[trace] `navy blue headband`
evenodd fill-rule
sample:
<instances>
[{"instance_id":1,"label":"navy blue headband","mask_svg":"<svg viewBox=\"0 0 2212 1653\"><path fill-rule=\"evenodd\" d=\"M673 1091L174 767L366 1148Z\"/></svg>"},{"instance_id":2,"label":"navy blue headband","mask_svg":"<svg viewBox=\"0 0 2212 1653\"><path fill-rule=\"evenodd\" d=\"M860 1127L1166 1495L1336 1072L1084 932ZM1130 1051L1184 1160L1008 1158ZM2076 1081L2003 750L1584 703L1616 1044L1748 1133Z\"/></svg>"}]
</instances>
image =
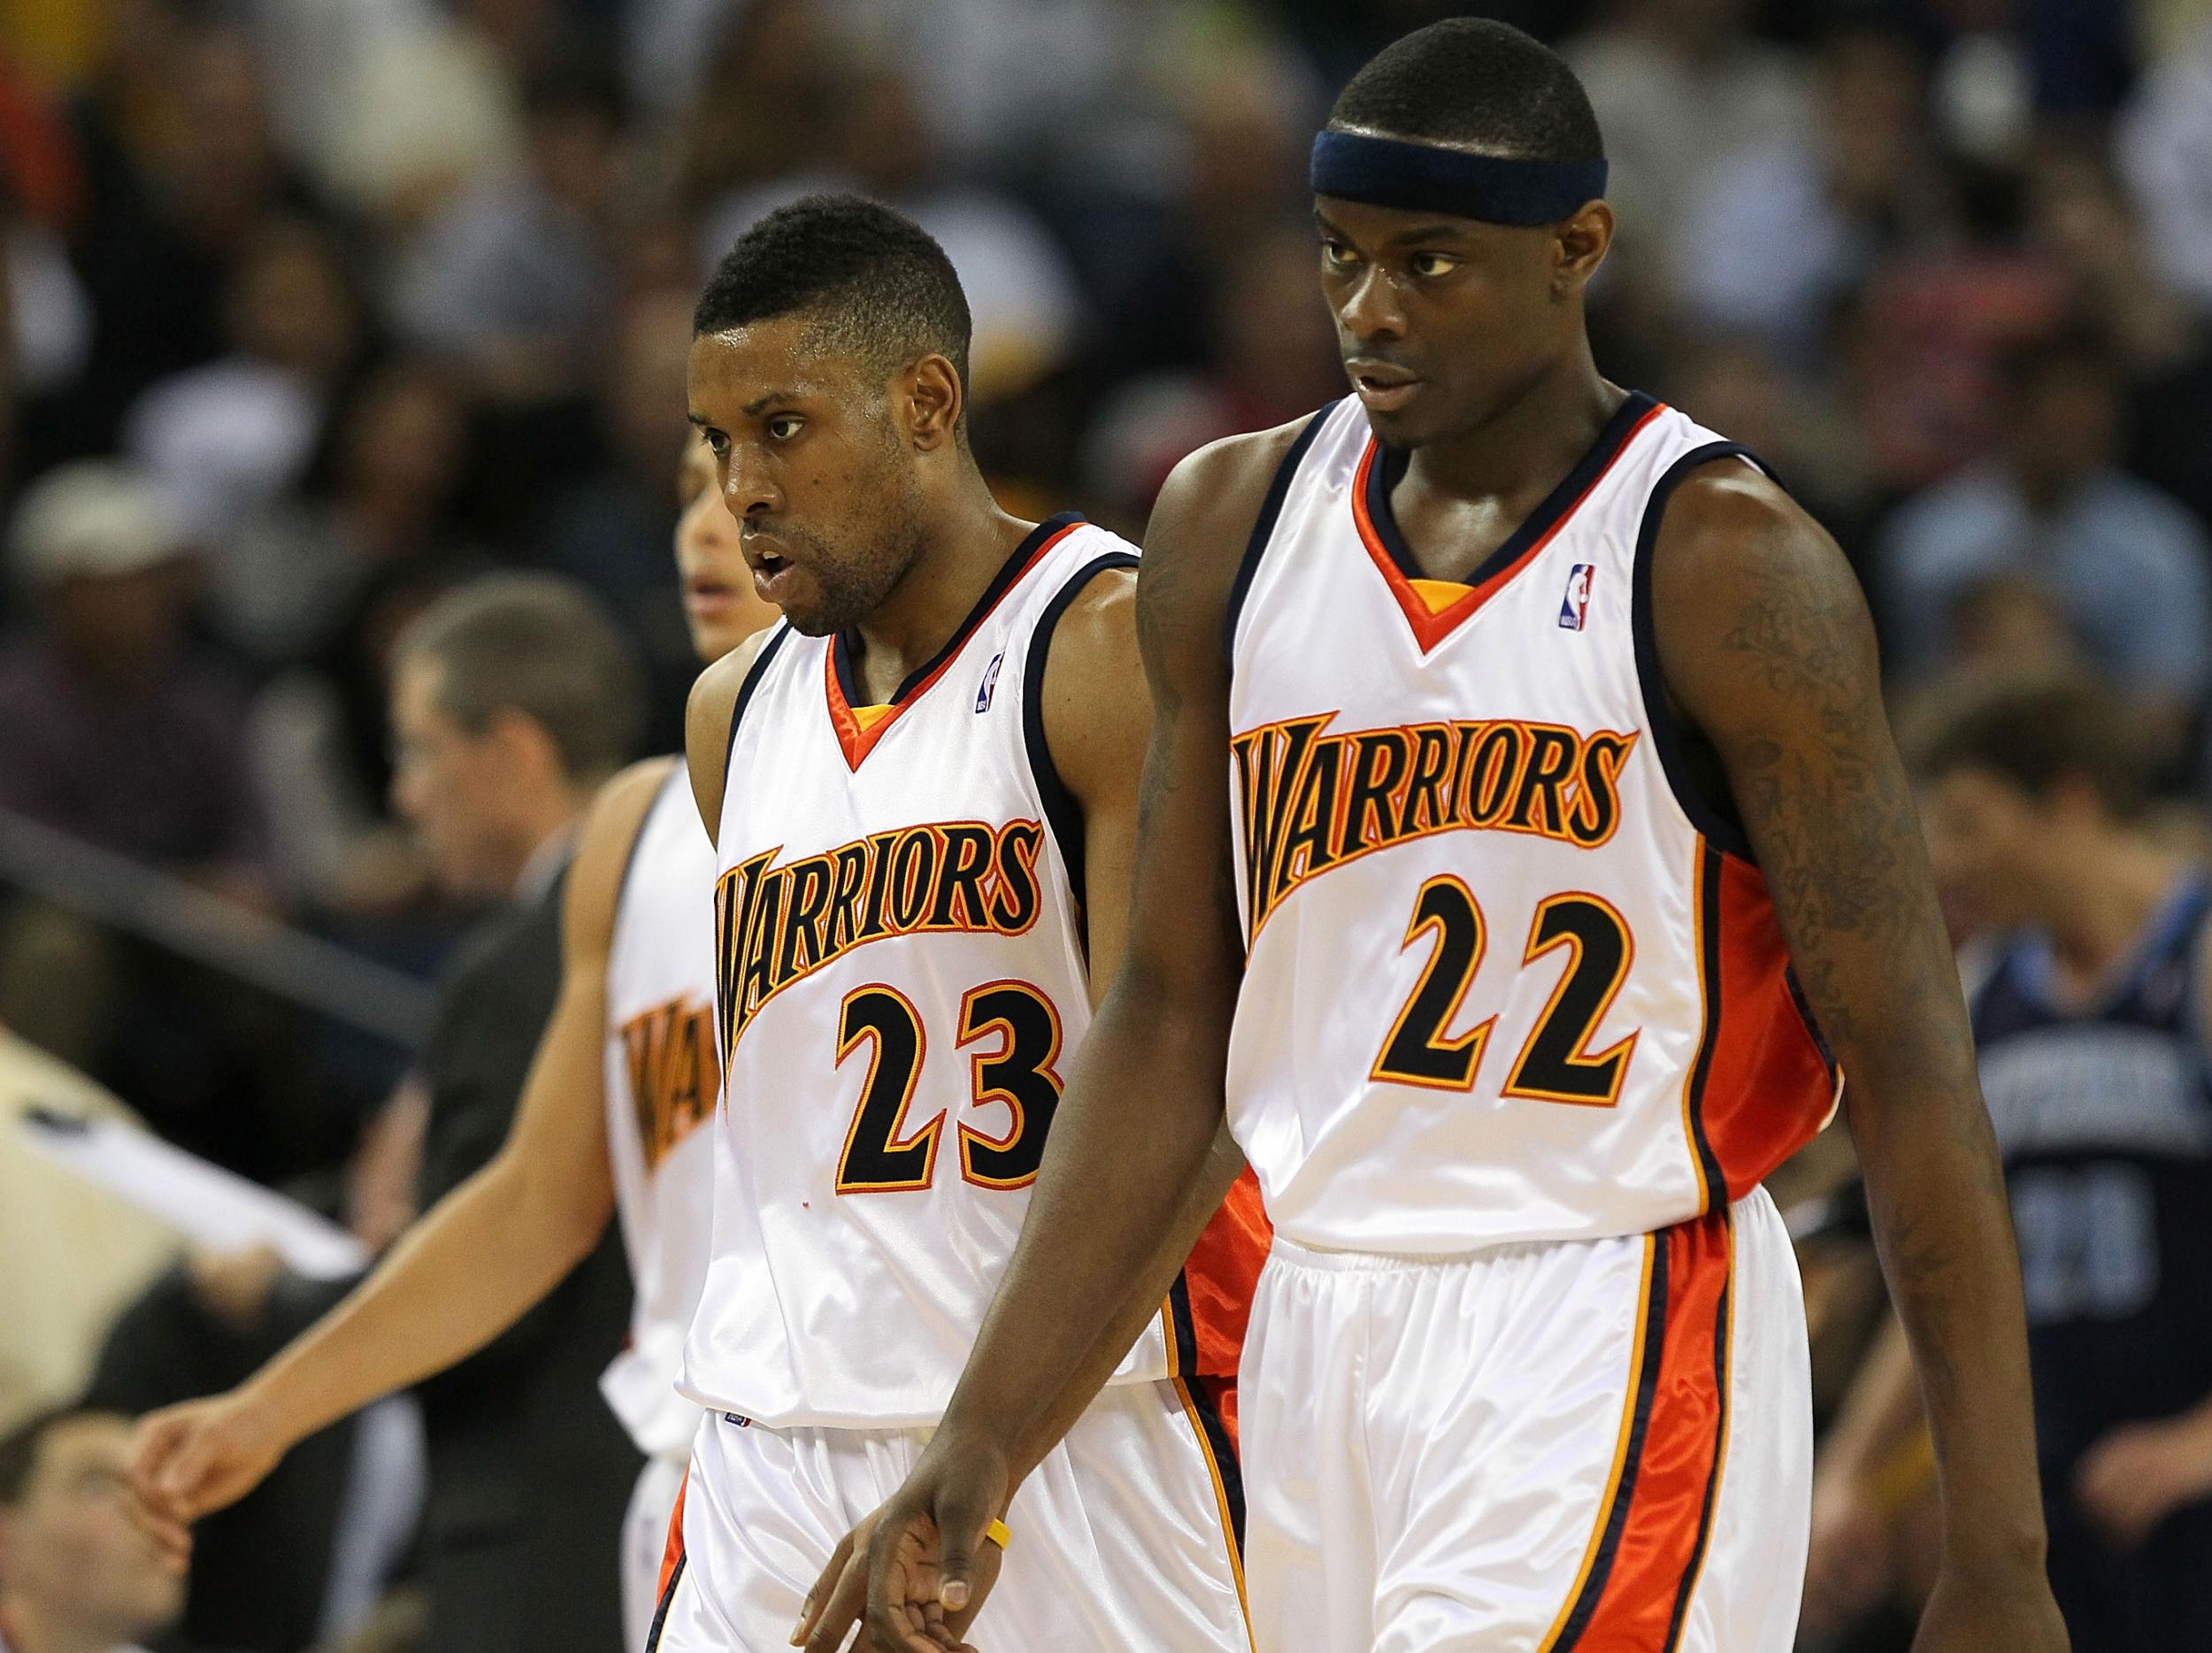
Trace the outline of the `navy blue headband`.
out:
<instances>
[{"instance_id":1,"label":"navy blue headband","mask_svg":"<svg viewBox=\"0 0 2212 1653\"><path fill-rule=\"evenodd\" d=\"M1547 162L1482 156L1440 146L1325 129L1317 136L1311 151L1310 181L1314 194L1394 209L1427 211L1501 225L1535 227L1558 222L1603 194L1609 169L1603 158L1584 162Z\"/></svg>"}]
</instances>

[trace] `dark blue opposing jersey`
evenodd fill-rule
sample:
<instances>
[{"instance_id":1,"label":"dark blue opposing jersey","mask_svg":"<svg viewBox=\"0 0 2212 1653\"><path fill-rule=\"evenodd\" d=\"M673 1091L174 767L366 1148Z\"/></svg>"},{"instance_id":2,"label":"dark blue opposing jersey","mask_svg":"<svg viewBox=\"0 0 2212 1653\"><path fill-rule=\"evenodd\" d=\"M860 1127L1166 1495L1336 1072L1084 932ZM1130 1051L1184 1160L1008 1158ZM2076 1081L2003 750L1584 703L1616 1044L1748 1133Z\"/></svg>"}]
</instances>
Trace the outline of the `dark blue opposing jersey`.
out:
<instances>
[{"instance_id":1,"label":"dark blue opposing jersey","mask_svg":"<svg viewBox=\"0 0 2212 1653\"><path fill-rule=\"evenodd\" d=\"M2177 1414L2212 1396L2212 1081L2200 1011L2205 990L2200 966L2212 885L2194 876L2160 909L2134 947L2131 961L2096 1002L2070 1011L2054 1004L2048 939L2035 934L2014 942L1973 1001L1981 1080L2003 1158L2024 1276L2040 1457L2047 1489L2066 1487L2081 1454L2116 1424Z\"/></svg>"}]
</instances>

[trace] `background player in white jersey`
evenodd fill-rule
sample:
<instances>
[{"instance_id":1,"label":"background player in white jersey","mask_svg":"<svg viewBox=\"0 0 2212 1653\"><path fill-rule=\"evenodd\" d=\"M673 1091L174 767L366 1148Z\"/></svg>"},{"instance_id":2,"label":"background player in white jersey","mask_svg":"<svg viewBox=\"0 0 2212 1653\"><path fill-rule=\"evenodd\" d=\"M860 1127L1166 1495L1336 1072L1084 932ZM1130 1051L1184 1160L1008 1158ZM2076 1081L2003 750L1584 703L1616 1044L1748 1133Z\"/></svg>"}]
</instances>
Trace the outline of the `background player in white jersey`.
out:
<instances>
[{"instance_id":1,"label":"background player in white jersey","mask_svg":"<svg viewBox=\"0 0 2212 1653\"><path fill-rule=\"evenodd\" d=\"M1408 35L1354 78L1313 152L1324 283L1356 398L1297 427L1216 444L1181 465L1156 508L1137 606L1156 708L1130 942L1071 1080L1024 1236L941 1428L874 1532L870 1622L879 1648L927 1648L916 1610L972 1600L976 1539L1052 1438L1041 1397L1059 1395L1227 1118L1260 1177L1277 1231L1242 1372L1254 1629L1262 1652L1784 1651L1791 1643L1806 1531L1810 1426L1794 1266L1758 1177L1828 1110L1827 1045L1839 1060L1888 1280L1920 1360L1947 1500L1942 1568L1918 1647L2049 1650L2065 1644L2045 1580L2018 1274L1962 1008L1901 769L1883 719L1866 610L1830 538L1731 446L1599 376L1581 302L1613 234L1595 119L1565 64L1505 25L1456 19Z\"/></svg>"},{"instance_id":2,"label":"background player in white jersey","mask_svg":"<svg viewBox=\"0 0 2212 1653\"><path fill-rule=\"evenodd\" d=\"M295 1443L379 1396L442 1371L488 1342L552 1289L619 1213L635 1294L628 1342L601 1381L610 1403L648 1459L623 1529L624 1617L631 1647L642 1646L657 1594L664 1543L697 1411L674 1391L675 1367L704 1269L711 1175L700 1126L713 1108L719 1079L712 1037L711 854L675 759L641 762L605 784L587 818L565 892L563 986L504 1149L412 1227L359 1289L237 1390L154 1413L142 1427L134 1476L148 1504L173 1522L189 1522L243 1497ZM676 551L692 641L704 661L721 657L774 617L752 588L703 443L692 440L681 462Z\"/></svg>"},{"instance_id":3,"label":"background player in white jersey","mask_svg":"<svg viewBox=\"0 0 2212 1653\"><path fill-rule=\"evenodd\" d=\"M687 747L702 816L717 828L718 1003L728 1106L715 1119L714 1255L684 1357L681 1387L705 1407L681 1512L681 1543L652 1646L667 1653L782 1647L839 1540L895 1488L928 1437L1020 1226L1066 1063L1122 944L1147 706L1133 635L1132 547L1071 516L1032 525L998 509L967 445L964 417L969 311L944 252L910 220L856 196L813 196L763 219L726 256L700 300L688 380L692 415L711 445L759 587L790 623L706 673L693 696ZM1198 1653L1245 1648L1231 1377L1263 1243L1249 1180L1220 1203L1238 1165L1222 1152L1156 1239L1158 1279L1101 1307L1062 1427L1067 1437L1016 1503L995 1610L1021 1645L1063 1653Z\"/></svg>"}]
</instances>

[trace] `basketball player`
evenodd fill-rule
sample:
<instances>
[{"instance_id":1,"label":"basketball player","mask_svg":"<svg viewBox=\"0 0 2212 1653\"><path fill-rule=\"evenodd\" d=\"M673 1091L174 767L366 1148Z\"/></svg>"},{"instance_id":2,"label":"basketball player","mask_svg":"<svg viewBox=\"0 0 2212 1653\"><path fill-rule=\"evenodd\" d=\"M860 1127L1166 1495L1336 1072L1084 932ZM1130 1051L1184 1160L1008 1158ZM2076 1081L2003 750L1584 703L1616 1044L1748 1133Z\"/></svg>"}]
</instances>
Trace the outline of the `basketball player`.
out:
<instances>
[{"instance_id":1,"label":"basketball player","mask_svg":"<svg viewBox=\"0 0 2212 1653\"><path fill-rule=\"evenodd\" d=\"M2006 945L1972 1001L1981 1079L2003 1157L2022 1256L2052 1581L2079 1653L2141 1653L2212 1643L2212 880L2145 811L2148 765L2124 707L2089 684L2058 678L1988 684L1936 703L1913 754L1937 874ZM1909 1370L1877 1359L1865 1369L1823 1456L1811 1589L1832 1612L1857 1574L1878 1588L1881 1529L1870 1488L1890 1419L1915 1421Z\"/></svg>"},{"instance_id":2,"label":"basketball player","mask_svg":"<svg viewBox=\"0 0 2212 1653\"><path fill-rule=\"evenodd\" d=\"M688 389L760 589L788 622L708 671L694 692L687 742L701 814L717 829L718 998L729 1104L715 1119L714 1247L680 1381L703 1408L654 1648L664 1653L764 1653L794 1641L808 1587L841 1538L896 1488L928 1439L1020 1227L1066 1067L1122 944L1148 703L1135 657L1131 547L1071 515L1026 523L998 509L968 447L964 417L970 313L943 251L909 219L856 196L811 196L762 219L722 261L698 305ZM1022 1491L995 1610L1013 1644L1062 1653L1202 1653L1245 1649L1229 1377L1263 1248L1252 1183L1220 1204L1239 1165L1232 1151L1192 1179L1201 1191L1154 1236L1157 1287L1102 1303L1069 1382L1064 1439Z\"/></svg>"},{"instance_id":3,"label":"basketball player","mask_svg":"<svg viewBox=\"0 0 2212 1653\"><path fill-rule=\"evenodd\" d=\"M973 1604L976 1543L1053 1438L1047 1410L1148 1257L1225 1116L1263 1185L1276 1241L1254 1310L1241 1380L1253 1622L1261 1653L1789 1649L1806 1543L1810 1426L1802 1308L1787 1238L1759 1180L1824 1123L1841 1064L1888 1274L1921 1360L1947 1500L1943 1571L1918 1646L2044 1651L2064 1645L2046 1585L2016 1269L1968 1033L1902 774L1882 717L1869 620L1828 537L1732 444L1596 373L1581 297L1613 234L1598 130L1581 88L1556 56L1502 24L1455 19L1401 39L1353 79L1313 150L1323 277L1355 395L1296 426L1215 444L1179 468L1155 510L1136 618L1156 703L1133 917L1121 970L1076 1061L1025 1234L939 1432L874 1530L869 1621L879 1649L934 1645L922 1615Z\"/></svg>"},{"instance_id":4,"label":"basketball player","mask_svg":"<svg viewBox=\"0 0 2212 1653\"><path fill-rule=\"evenodd\" d=\"M625 1522L621 1565L628 1645L641 1648L650 1620L667 1527L698 1414L673 1388L676 1364L704 1270L711 1182L702 1124L713 1108L719 1078L712 1035L711 845L700 831L680 765L665 757L637 765L606 784L588 816L564 894L564 987L502 1153L416 1224L360 1288L237 1390L153 1414L141 1429L134 1479L151 1508L186 1523L243 1497L294 1443L380 1395L419 1381L481 1348L554 1288L618 1213L636 1295L628 1341L601 1380L605 1397L648 1459ZM703 659L719 658L774 617L753 589L703 443L691 441L681 465L676 551L692 641Z\"/></svg>"}]
</instances>

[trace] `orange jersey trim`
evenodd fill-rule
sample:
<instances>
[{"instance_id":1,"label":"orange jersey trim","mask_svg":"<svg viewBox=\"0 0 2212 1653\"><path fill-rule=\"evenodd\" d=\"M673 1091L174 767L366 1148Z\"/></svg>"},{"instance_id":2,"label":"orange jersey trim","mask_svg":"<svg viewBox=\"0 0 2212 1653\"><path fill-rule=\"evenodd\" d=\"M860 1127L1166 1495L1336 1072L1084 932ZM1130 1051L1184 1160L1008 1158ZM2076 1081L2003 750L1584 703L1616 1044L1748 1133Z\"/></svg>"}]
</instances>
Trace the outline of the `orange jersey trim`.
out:
<instances>
[{"instance_id":1,"label":"orange jersey trim","mask_svg":"<svg viewBox=\"0 0 2212 1653\"><path fill-rule=\"evenodd\" d=\"M855 772L906 710L926 695L929 689L953 667L967 643L999 605L1060 542L1084 524L1074 520L1037 541L995 598L969 618L933 668L919 682L906 685L887 706L849 706L837 668L838 642L834 638L825 650L826 691L829 714L849 769Z\"/></svg>"},{"instance_id":2,"label":"orange jersey trim","mask_svg":"<svg viewBox=\"0 0 2212 1653\"><path fill-rule=\"evenodd\" d=\"M1544 1647L1544 1653L1647 1653L1673 1649L1706 1554L1727 1437L1733 1247L1732 1220L1723 1210L1652 1235L1645 1272L1645 1303L1628 1432L1576 1587Z\"/></svg>"},{"instance_id":3,"label":"orange jersey trim","mask_svg":"<svg viewBox=\"0 0 2212 1653\"><path fill-rule=\"evenodd\" d=\"M1584 485L1551 523L1506 565L1475 582L1464 583L1409 576L1398 565L1383 539L1367 502L1373 468L1380 454L1380 445L1371 435L1356 468L1350 492L1355 521L1363 545L1388 585L1423 653L1430 651L1486 604L1534 559L1573 517L1581 504L1647 426L1664 410L1664 404L1653 404L1637 419Z\"/></svg>"}]
</instances>

